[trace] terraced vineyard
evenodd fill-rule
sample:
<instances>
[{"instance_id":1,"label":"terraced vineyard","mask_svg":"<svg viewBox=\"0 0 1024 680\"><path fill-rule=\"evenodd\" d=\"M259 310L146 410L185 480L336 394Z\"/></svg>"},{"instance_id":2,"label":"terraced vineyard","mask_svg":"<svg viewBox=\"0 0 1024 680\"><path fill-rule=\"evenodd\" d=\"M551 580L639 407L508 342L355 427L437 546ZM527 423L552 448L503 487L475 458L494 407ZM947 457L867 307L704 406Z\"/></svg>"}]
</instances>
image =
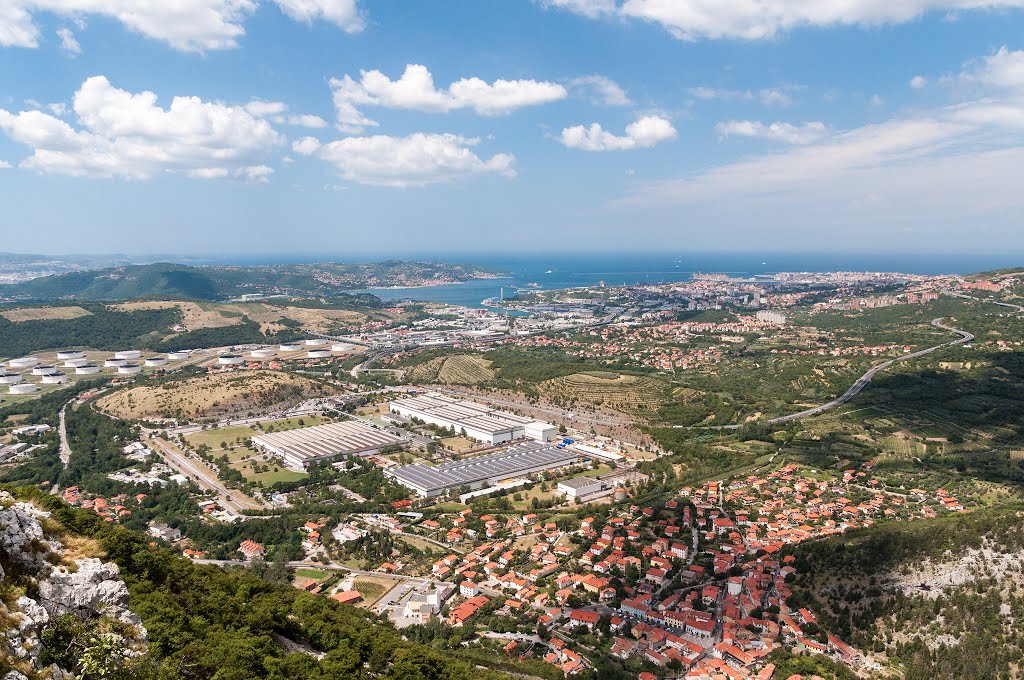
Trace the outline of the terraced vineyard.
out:
<instances>
[{"instance_id":1,"label":"terraced vineyard","mask_svg":"<svg viewBox=\"0 0 1024 680\"><path fill-rule=\"evenodd\" d=\"M656 410L666 396L666 385L660 381L649 377L619 374L614 372L584 372L546 381L540 385L541 392L547 397L563 401L604 407L623 412L631 413Z\"/></svg>"},{"instance_id":2,"label":"terraced vineyard","mask_svg":"<svg viewBox=\"0 0 1024 680\"><path fill-rule=\"evenodd\" d=\"M455 355L447 357L438 357L409 369L407 375L410 381L422 383L428 383L439 382L449 384L475 384L492 381L495 376L494 371L490 368L491 362L481 357L473 355Z\"/></svg>"}]
</instances>

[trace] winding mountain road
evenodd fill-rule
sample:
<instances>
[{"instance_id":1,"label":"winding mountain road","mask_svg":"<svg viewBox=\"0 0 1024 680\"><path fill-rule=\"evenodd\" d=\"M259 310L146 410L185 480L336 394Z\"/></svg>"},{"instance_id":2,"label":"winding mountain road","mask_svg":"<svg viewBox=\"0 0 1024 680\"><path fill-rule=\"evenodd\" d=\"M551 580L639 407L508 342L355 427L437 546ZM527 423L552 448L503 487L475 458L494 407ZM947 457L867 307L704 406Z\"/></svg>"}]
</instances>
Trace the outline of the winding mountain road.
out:
<instances>
[{"instance_id":1,"label":"winding mountain road","mask_svg":"<svg viewBox=\"0 0 1024 680\"><path fill-rule=\"evenodd\" d=\"M974 340L975 336L970 332L954 328L943 323L943 318L939 317L931 321L932 326L954 333L959 336L957 339L885 361L874 366L861 376L839 397L825 404L799 412L762 421L770 425L778 424L818 415L848 402L865 388L879 372L884 370L895 363L921 357L947 347L966 344ZM698 429L729 430L740 429L740 424L704 427ZM687 429L692 426L673 426L678 429Z\"/></svg>"}]
</instances>

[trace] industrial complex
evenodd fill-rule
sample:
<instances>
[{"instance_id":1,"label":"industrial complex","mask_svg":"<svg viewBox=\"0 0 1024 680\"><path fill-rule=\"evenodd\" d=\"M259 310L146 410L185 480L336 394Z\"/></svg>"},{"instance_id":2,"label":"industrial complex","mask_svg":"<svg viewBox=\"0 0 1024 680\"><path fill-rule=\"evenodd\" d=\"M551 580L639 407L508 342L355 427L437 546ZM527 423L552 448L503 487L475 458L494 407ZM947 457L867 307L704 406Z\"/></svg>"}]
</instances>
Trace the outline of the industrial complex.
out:
<instances>
[{"instance_id":1,"label":"industrial complex","mask_svg":"<svg viewBox=\"0 0 1024 680\"><path fill-rule=\"evenodd\" d=\"M448 428L465 436L493 445L518 439L526 438L542 442L552 441L558 434L553 425L493 409L482 404L456 399L435 392L431 392L400 400L392 401L389 408L392 412L407 418L414 418L426 423Z\"/></svg>"},{"instance_id":2,"label":"industrial complex","mask_svg":"<svg viewBox=\"0 0 1024 680\"><path fill-rule=\"evenodd\" d=\"M310 464L335 458L359 455L372 455L385 446L402 443L402 438L357 422L346 421L281 432L262 434L252 437L253 445L272 455L279 457L287 468L298 471L305 471Z\"/></svg>"},{"instance_id":3,"label":"industrial complex","mask_svg":"<svg viewBox=\"0 0 1024 680\"><path fill-rule=\"evenodd\" d=\"M437 466L430 466L418 463L388 470L384 473L423 497L435 497L447 491L465 486L471 489L477 489L487 485L497 484L511 478L564 467L577 463L580 457L578 453L562 445L555 445L536 442L524 442L512 446L507 449Z\"/></svg>"}]
</instances>

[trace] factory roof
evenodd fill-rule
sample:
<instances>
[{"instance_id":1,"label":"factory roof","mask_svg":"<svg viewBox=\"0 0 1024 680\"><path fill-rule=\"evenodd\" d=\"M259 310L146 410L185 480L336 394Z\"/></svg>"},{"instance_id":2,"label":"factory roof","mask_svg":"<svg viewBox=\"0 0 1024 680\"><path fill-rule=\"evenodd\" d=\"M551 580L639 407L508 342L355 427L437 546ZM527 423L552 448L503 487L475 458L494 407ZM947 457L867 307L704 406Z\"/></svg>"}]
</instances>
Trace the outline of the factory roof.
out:
<instances>
[{"instance_id":1,"label":"factory roof","mask_svg":"<svg viewBox=\"0 0 1024 680\"><path fill-rule=\"evenodd\" d=\"M568 449L535 442L529 442L516 445L504 450L433 467L417 463L392 470L390 474L404 484L431 491L478 483L482 481L506 478L537 468L547 468L570 464L577 459L578 454Z\"/></svg>"},{"instance_id":2,"label":"factory roof","mask_svg":"<svg viewBox=\"0 0 1024 680\"><path fill-rule=\"evenodd\" d=\"M429 393L392 402L393 407L415 412L452 423L457 426L464 427L491 434L499 433L534 422L529 418L493 409L485 405L453 398L437 393Z\"/></svg>"},{"instance_id":3,"label":"factory roof","mask_svg":"<svg viewBox=\"0 0 1024 680\"><path fill-rule=\"evenodd\" d=\"M377 430L358 422L347 421L253 436L253 442L283 455L289 455L303 461L338 455L350 455L372 450L401 442L401 438L384 431Z\"/></svg>"}]
</instances>

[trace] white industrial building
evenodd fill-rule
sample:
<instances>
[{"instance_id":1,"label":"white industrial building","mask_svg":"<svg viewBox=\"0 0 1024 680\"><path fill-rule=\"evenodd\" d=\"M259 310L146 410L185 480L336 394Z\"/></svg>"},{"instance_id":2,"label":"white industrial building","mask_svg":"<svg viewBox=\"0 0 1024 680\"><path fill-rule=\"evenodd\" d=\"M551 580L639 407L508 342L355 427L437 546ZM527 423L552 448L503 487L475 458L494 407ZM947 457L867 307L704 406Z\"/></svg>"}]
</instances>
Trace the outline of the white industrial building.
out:
<instances>
[{"instance_id":1,"label":"white industrial building","mask_svg":"<svg viewBox=\"0 0 1024 680\"><path fill-rule=\"evenodd\" d=\"M44 375L41 379L41 384L60 384L68 382L69 378L67 374L61 373L54 373L52 374Z\"/></svg>"},{"instance_id":2,"label":"white industrial building","mask_svg":"<svg viewBox=\"0 0 1024 680\"><path fill-rule=\"evenodd\" d=\"M454 429L456 433L493 445L526 437L539 441L550 441L557 433L552 425L495 409L478 403L453 398L433 392L391 402L390 411L407 418L415 418L426 423Z\"/></svg>"},{"instance_id":3,"label":"white industrial building","mask_svg":"<svg viewBox=\"0 0 1024 680\"><path fill-rule=\"evenodd\" d=\"M310 338L305 340L305 344L308 346L312 346L316 347L328 345L328 340L324 338Z\"/></svg>"},{"instance_id":4,"label":"white industrial building","mask_svg":"<svg viewBox=\"0 0 1024 680\"><path fill-rule=\"evenodd\" d=\"M436 466L430 466L418 463L385 470L385 474L423 497L435 497L449 490L465 486L472 490L499 484L510 479L573 465L579 461L579 455L571 449L537 442L524 442L512 446L507 449Z\"/></svg>"},{"instance_id":5,"label":"white industrial building","mask_svg":"<svg viewBox=\"0 0 1024 680\"><path fill-rule=\"evenodd\" d=\"M51 375L55 374L59 372L58 368L54 365L49 364L47 365L40 365L35 367L31 370L31 374L37 376L42 376Z\"/></svg>"},{"instance_id":6,"label":"white industrial building","mask_svg":"<svg viewBox=\"0 0 1024 680\"><path fill-rule=\"evenodd\" d=\"M755 313L756 320L774 325L785 325L787 322L787 317L783 314L779 312L767 310L761 310Z\"/></svg>"},{"instance_id":7,"label":"white industrial building","mask_svg":"<svg viewBox=\"0 0 1024 680\"><path fill-rule=\"evenodd\" d=\"M355 345L348 343L339 343L332 345L332 352L350 352L355 349Z\"/></svg>"},{"instance_id":8,"label":"white industrial building","mask_svg":"<svg viewBox=\"0 0 1024 680\"><path fill-rule=\"evenodd\" d=\"M167 356L169 360L174 361L182 360L186 359L190 356L190 352L182 350L183 351L174 351L170 352Z\"/></svg>"},{"instance_id":9,"label":"white industrial building","mask_svg":"<svg viewBox=\"0 0 1024 680\"><path fill-rule=\"evenodd\" d=\"M123 366L128 363L127 359L110 358L105 360L104 367L109 368L118 368Z\"/></svg>"},{"instance_id":10,"label":"white industrial building","mask_svg":"<svg viewBox=\"0 0 1024 680\"><path fill-rule=\"evenodd\" d=\"M100 367L96 365L90 364L86 364L84 365L75 367L75 371L77 375L89 375L98 374L100 371Z\"/></svg>"},{"instance_id":11,"label":"white industrial building","mask_svg":"<svg viewBox=\"0 0 1024 680\"><path fill-rule=\"evenodd\" d=\"M268 348L264 348L260 349L255 349L250 352L250 356L255 359L260 359L274 357L276 353L274 349Z\"/></svg>"},{"instance_id":12,"label":"white industrial building","mask_svg":"<svg viewBox=\"0 0 1024 680\"><path fill-rule=\"evenodd\" d=\"M332 356L330 350L326 349L311 349L307 351L307 358L327 358Z\"/></svg>"},{"instance_id":13,"label":"white industrial building","mask_svg":"<svg viewBox=\"0 0 1024 680\"><path fill-rule=\"evenodd\" d=\"M141 351L137 350L126 350L122 351L115 352L114 357L116 359L120 359L131 360L138 359L142 357Z\"/></svg>"},{"instance_id":14,"label":"white industrial building","mask_svg":"<svg viewBox=\"0 0 1024 680\"><path fill-rule=\"evenodd\" d=\"M386 446L402 443L402 439L388 432L376 429L355 421L346 421L253 436L252 443L264 451L280 458L288 469L303 471L312 463L343 457L373 455Z\"/></svg>"},{"instance_id":15,"label":"white industrial building","mask_svg":"<svg viewBox=\"0 0 1024 680\"><path fill-rule=\"evenodd\" d=\"M300 345L291 343L279 344L279 351L284 352L295 352L300 351L301 347Z\"/></svg>"},{"instance_id":16,"label":"white industrial building","mask_svg":"<svg viewBox=\"0 0 1024 680\"><path fill-rule=\"evenodd\" d=\"M17 384L22 382L23 376L19 373L0 373L0 384L9 385Z\"/></svg>"},{"instance_id":17,"label":"white industrial building","mask_svg":"<svg viewBox=\"0 0 1024 680\"><path fill-rule=\"evenodd\" d=\"M40 362L36 357L23 357L21 358L13 359L8 362L9 367L14 368L29 368L38 365Z\"/></svg>"},{"instance_id":18,"label":"white industrial building","mask_svg":"<svg viewBox=\"0 0 1024 680\"><path fill-rule=\"evenodd\" d=\"M589 495L603 490L604 486L600 479L585 477L580 477L569 479L558 483L557 490L572 499Z\"/></svg>"},{"instance_id":19,"label":"white industrial building","mask_svg":"<svg viewBox=\"0 0 1024 680\"><path fill-rule=\"evenodd\" d=\"M38 391L38 385L31 383L10 384L9 393L17 395L31 394Z\"/></svg>"},{"instance_id":20,"label":"white industrial building","mask_svg":"<svg viewBox=\"0 0 1024 680\"><path fill-rule=\"evenodd\" d=\"M64 361L63 366L66 368L76 368L80 366L86 365L90 363L89 359L83 357L78 358L74 358L70 359Z\"/></svg>"},{"instance_id":21,"label":"white industrial building","mask_svg":"<svg viewBox=\"0 0 1024 680\"><path fill-rule=\"evenodd\" d=\"M140 373L143 368L137 364L127 363L123 365L118 367L118 374L127 375L132 375Z\"/></svg>"},{"instance_id":22,"label":"white industrial building","mask_svg":"<svg viewBox=\"0 0 1024 680\"><path fill-rule=\"evenodd\" d=\"M65 361L70 360L81 359L85 357L84 352L80 351L62 351L58 352L56 356L57 360Z\"/></svg>"},{"instance_id":23,"label":"white industrial building","mask_svg":"<svg viewBox=\"0 0 1024 680\"><path fill-rule=\"evenodd\" d=\"M238 365L243 364L245 360L242 355L232 354L226 354L218 357L218 364L223 365Z\"/></svg>"},{"instance_id":24,"label":"white industrial building","mask_svg":"<svg viewBox=\"0 0 1024 680\"><path fill-rule=\"evenodd\" d=\"M153 357L147 357L144 361L145 366L151 367L165 366L168 362L167 358L159 356L155 356Z\"/></svg>"}]
</instances>

